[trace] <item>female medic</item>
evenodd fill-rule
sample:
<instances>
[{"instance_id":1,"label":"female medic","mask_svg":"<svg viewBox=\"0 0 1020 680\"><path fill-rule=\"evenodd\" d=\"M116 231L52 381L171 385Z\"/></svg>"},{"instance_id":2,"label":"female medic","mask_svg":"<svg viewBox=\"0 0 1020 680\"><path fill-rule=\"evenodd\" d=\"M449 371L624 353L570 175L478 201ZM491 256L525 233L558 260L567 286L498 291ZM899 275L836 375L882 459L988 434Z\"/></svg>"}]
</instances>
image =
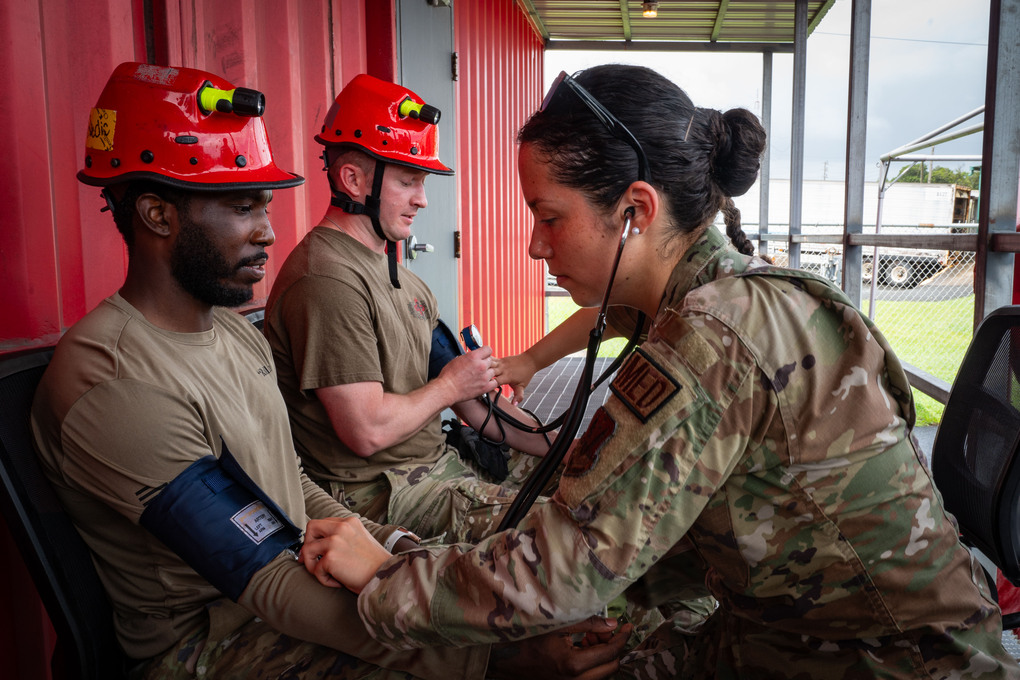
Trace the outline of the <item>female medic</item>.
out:
<instances>
[{"instance_id":1,"label":"female medic","mask_svg":"<svg viewBox=\"0 0 1020 680\"><path fill-rule=\"evenodd\" d=\"M476 545L416 550L393 557L357 535L361 527L352 523L348 544L310 538L302 554L324 583L333 575L360 593L359 610L372 635L394 647L474 643L533 635L590 616L634 583L648 591L646 602L667 602L686 584L675 574L696 573L720 605L697 631L675 628L653 638L655 649L637 650L629 672L640 677L655 664L681 677L765 678L922 677L1017 677L1020 670L1002 649L1000 616L980 569L962 544L911 438L914 412L907 378L885 339L839 290L812 274L773 267L753 256L730 197L747 192L756 178L766 134L754 116L743 108L721 112L695 107L682 90L650 69L602 65L559 80L519 135L519 170L524 196L536 219L529 249L581 306L598 306L611 282L608 302L636 307L654 320L647 339L615 375L611 396L569 454L554 502L532 511L516 526ZM723 212L726 236L712 223Z\"/></svg>"}]
</instances>

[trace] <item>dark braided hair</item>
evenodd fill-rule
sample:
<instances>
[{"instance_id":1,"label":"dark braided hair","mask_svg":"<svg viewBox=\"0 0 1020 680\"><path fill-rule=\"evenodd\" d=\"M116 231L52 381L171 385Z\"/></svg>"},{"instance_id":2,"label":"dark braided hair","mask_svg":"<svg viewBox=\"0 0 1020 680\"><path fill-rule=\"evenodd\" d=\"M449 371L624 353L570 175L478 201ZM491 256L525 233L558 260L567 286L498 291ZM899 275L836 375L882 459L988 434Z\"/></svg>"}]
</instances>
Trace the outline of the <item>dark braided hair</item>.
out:
<instances>
[{"instance_id":1,"label":"dark braided hair","mask_svg":"<svg viewBox=\"0 0 1020 680\"><path fill-rule=\"evenodd\" d=\"M623 65L602 65L583 70L574 78L622 122L636 136L649 160L651 183L664 198L674 237L707 225L723 210L727 233L735 248L747 255L755 251L741 228L739 211L731 199L746 192L756 180L765 143L765 130L749 110L740 107L723 112L695 107L683 90L665 77L646 67ZM632 147L613 136L575 95L566 92L556 97L544 111L535 113L519 131L518 143L534 144L548 158L557 181L582 192L596 205L609 212L638 175L638 159Z\"/></svg>"}]
</instances>

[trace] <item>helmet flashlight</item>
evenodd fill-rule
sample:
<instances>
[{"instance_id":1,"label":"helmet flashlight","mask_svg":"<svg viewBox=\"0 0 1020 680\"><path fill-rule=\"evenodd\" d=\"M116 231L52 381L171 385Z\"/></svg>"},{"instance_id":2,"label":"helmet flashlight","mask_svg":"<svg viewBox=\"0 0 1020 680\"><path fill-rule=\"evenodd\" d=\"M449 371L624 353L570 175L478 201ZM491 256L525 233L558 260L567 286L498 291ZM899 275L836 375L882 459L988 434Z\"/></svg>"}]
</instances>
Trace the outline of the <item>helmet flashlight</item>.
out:
<instances>
[{"instance_id":1,"label":"helmet flashlight","mask_svg":"<svg viewBox=\"0 0 1020 680\"><path fill-rule=\"evenodd\" d=\"M409 116L426 123L436 125L440 121L441 111L437 108L427 104L414 102L410 97L406 97L399 105L399 114L403 116Z\"/></svg>"},{"instance_id":2,"label":"helmet flashlight","mask_svg":"<svg viewBox=\"0 0 1020 680\"><path fill-rule=\"evenodd\" d=\"M238 87L231 90L223 90L215 88L207 81L198 92L199 105L203 113L208 114L215 110L224 113L233 113L237 115L250 117L263 115L265 108L265 95L257 90L242 87Z\"/></svg>"}]
</instances>

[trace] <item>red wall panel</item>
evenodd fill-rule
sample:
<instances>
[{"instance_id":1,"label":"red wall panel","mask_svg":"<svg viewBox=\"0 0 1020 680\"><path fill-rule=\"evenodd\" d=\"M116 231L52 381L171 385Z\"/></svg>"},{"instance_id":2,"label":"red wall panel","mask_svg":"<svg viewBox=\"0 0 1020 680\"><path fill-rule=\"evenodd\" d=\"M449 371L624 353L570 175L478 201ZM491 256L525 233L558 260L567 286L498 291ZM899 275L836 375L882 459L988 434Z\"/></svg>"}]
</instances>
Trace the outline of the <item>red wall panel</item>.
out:
<instances>
[{"instance_id":1,"label":"red wall panel","mask_svg":"<svg viewBox=\"0 0 1020 680\"><path fill-rule=\"evenodd\" d=\"M54 342L63 328L81 317L88 308L115 289L123 275L124 248L108 217L98 214L102 205L97 189L78 184L74 176L84 149L87 115L114 64L137 57L133 28L135 2L98 1L89 3L39 1L0 4L0 70L4 78L5 99L0 107L0 121L9 141L0 189L4 209L0 225L0 346L0 351Z\"/></svg>"},{"instance_id":2,"label":"red wall panel","mask_svg":"<svg viewBox=\"0 0 1020 680\"><path fill-rule=\"evenodd\" d=\"M270 252L269 277L255 292L263 301L280 263L328 204L328 188L321 176L320 146L312 139L338 89L356 74L367 70L366 6L387 5L379 0L327 0L297 3L280 0L154 0L148 27L141 0L23 0L0 3L0 65L5 93L0 103L0 123L7 132L8 145L0 183L0 291L0 354L28 346L54 344L61 333L122 284L126 269L126 250L96 188L80 184L75 177L83 156L88 114L113 68L123 61L147 61L152 53L156 63L200 68L218 73L234 83L262 90L267 96L266 122L277 163L311 180L300 188L278 191L271 206L277 242ZM6 528L0 524L0 678L47 678L55 634ZM377 68L393 70L393 65L377 60Z\"/></svg>"},{"instance_id":3,"label":"red wall panel","mask_svg":"<svg viewBox=\"0 0 1020 680\"><path fill-rule=\"evenodd\" d=\"M526 256L532 218L522 198L516 168L516 131L542 101L542 45L513 0L475 0L455 2L455 44L459 59L460 76L457 88L458 151L457 160L459 223L462 239L460 319L464 323L476 323L497 355L519 354L544 333L544 267Z\"/></svg>"}]
</instances>

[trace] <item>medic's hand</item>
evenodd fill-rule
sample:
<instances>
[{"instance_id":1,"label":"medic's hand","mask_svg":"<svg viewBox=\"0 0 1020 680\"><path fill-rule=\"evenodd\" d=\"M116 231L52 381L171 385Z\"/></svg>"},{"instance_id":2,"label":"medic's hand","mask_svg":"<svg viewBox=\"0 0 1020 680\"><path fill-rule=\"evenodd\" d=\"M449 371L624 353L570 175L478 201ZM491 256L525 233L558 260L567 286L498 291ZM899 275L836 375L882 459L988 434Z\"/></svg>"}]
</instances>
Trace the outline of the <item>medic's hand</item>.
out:
<instances>
[{"instance_id":1,"label":"medic's hand","mask_svg":"<svg viewBox=\"0 0 1020 680\"><path fill-rule=\"evenodd\" d=\"M299 557L308 571L324 585L331 587L346 587L356 593L360 593L382 565L391 557L390 553L369 533L360 520L354 517L310 520L308 524Z\"/></svg>"},{"instance_id":2,"label":"medic's hand","mask_svg":"<svg viewBox=\"0 0 1020 680\"><path fill-rule=\"evenodd\" d=\"M447 381L454 396L449 405L472 399L493 391L498 385L494 379L494 372L491 366L491 347L484 346L453 359L445 365L435 380Z\"/></svg>"},{"instance_id":3,"label":"medic's hand","mask_svg":"<svg viewBox=\"0 0 1020 680\"><path fill-rule=\"evenodd\" d=\"M493 360L494 377L498 384L511 386L515 395L512 400L513 405L518 405L524 401L525 389L532 379L539 368L529 353L525 352L520 354Z\"/></svg>"},{"instance_id":4,"label":"medic's hand","mask_svg":"<svg viewBox=\"0 0 1020 680\"><path fill-rule=\"evenodd\" d=\"M592 617L573 626L532 638L493 646L487 677L496 679L525 677L535 680L596 680L612 676L619 669L619 660L632 629L630 624L619 626L615 620Z\"/></svg>"}]
</instances>

